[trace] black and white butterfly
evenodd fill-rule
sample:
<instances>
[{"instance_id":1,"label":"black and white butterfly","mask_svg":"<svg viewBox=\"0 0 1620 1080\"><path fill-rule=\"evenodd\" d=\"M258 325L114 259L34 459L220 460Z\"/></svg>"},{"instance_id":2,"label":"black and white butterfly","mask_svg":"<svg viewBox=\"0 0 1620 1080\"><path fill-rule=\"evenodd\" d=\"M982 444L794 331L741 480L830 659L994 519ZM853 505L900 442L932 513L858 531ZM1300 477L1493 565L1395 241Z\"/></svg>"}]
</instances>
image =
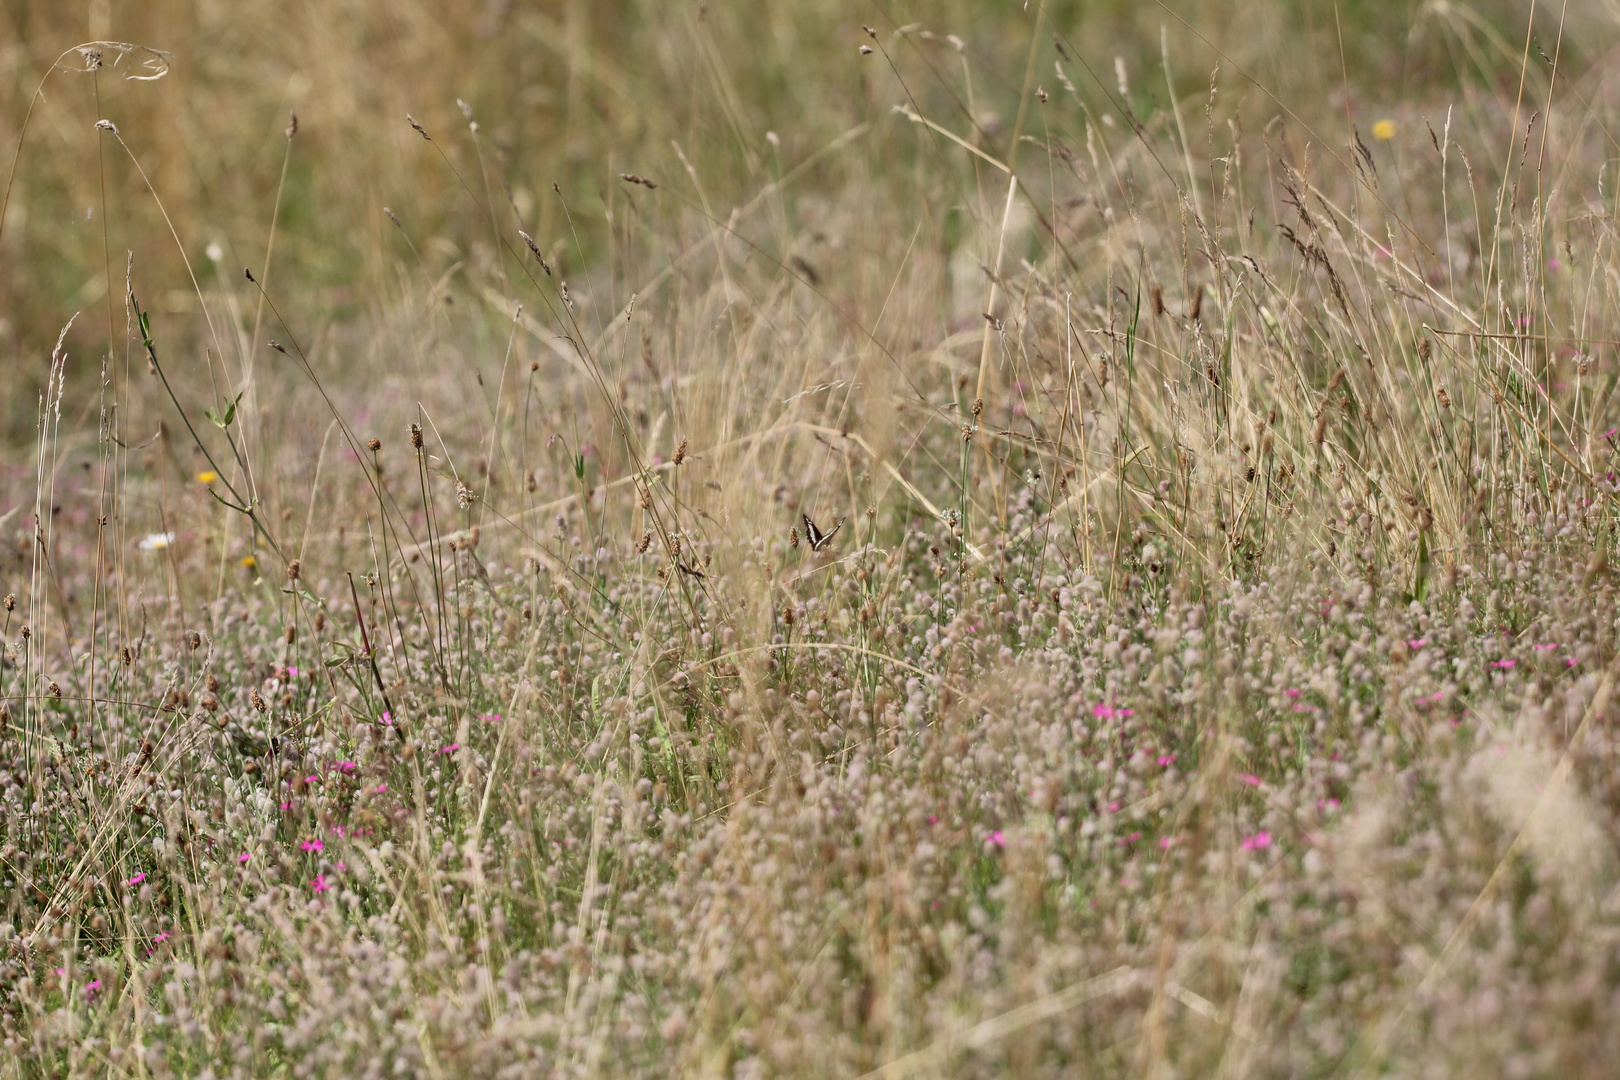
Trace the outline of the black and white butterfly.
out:
<instances>
[{"instance_id":1,"label":"black and white butterfly","mask_svg":"<svg viewBox=\"0 0 1620 1080\"><path fill-rule=\"evenodd\" d=\"M813 551L818 552L824 547L839 530L843 523L843 518L839 519L832 530L823 533L807 514L802 514L806 537Z\"/></svg>"}]
</instances>

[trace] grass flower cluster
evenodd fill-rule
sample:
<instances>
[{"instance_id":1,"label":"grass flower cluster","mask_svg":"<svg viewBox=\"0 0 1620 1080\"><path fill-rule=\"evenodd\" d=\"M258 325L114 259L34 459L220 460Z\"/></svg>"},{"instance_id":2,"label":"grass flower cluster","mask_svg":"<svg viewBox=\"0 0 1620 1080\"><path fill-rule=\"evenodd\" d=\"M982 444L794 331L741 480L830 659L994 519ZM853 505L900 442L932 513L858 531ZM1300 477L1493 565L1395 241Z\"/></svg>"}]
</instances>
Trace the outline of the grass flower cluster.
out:
<instances>
[{"instance_id":1,"label":"grass flower cluster","mask_svg":"<svg viewBox=\"0 0 1620 1080\"><path fill-rule=\"evenodd\" d=\"M204 131L154 133L151 98L210 86L165 39L52 48L0 124L20 161L0 221L0 259L58 244L98 274L89 287L0 267L0 343L25 355L0 419L0 1076L995 1077L1608 1076L1620 1052L1620 651L1620 484L1612 78L1595 45L1613 27L1426 9L1410 29L1406 92L1392 100L1356 21L1320 97L1275 40L1220 32L1214 3L1147 35L1122 8L1101 15L1130 45L1117 61L1072 12L940 5L937 25L819 3L669 12L630 4L489 5L451 60L377 83L398 99L309 103L254 161L206 161ZM351 191L322 200L312 174L386 144L352 180L381 198L321 261ZM505 56L528 90L459 101L445 71ZM530 172L522 109L554 111L556 183ZM157 151L186 145L201 175L271 177L189 196ZM309 53L310 72L366 60L360 37ZM65 189L82 202L66 239L40 225ZM518 75L524 35L548 40L547 77ZM409 55L428 30L403 24L391 46ZM59 175L72 153L97 183Z\"/></svg>"}]
</instances>

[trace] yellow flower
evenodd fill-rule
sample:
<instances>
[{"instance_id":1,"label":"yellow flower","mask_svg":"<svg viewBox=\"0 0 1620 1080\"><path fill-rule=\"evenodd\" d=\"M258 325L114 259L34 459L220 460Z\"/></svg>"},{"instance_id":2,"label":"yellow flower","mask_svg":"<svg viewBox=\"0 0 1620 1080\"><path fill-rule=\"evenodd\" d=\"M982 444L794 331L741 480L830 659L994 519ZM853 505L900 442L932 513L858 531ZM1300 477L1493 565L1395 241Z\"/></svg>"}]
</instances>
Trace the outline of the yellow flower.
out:
<instances>
[{"instance_id":1,"label":"yellow flower","mask_svg":"<svg viewBox=\"0 0 1620 1080\"><path fill-rule=\"evenodd\" d=\"M1382 119L1375 122L1372 127L1372 133L1375 139L1381 141L1387 141L1393 138L1396 133L1396 125L1392 120Z\"/></svg>"},{"instance_id":2,"label":"yellow flower","mask_svg":"<svg viewBox=\"0 0 1620 1080\"><path fill-rule=\"evenodd\" d=\"M204 484L210 484L218 479L218 475L213 471L204 471L196 474L195 479L198 482Z\"/></svg>"},{"instance_id":3,"label":"yellow flower","mask_svg":"<svg viewBox=\"0 0 1620 1080\"><path fill-rule=\"evenodd\" d=\"M252 555L247 555L238 560L238 565L245 569L252 569L256 568L256 558Z\"/></svg>"}]
</instances>

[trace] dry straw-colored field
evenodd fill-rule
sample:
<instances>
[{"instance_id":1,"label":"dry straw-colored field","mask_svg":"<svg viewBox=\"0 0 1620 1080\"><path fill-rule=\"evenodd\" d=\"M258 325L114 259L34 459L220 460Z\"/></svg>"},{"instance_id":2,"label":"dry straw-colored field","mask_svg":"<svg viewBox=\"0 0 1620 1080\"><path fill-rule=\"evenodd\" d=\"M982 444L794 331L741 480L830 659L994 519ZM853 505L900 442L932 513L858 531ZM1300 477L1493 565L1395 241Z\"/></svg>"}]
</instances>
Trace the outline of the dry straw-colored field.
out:
<instances>
[{"instance_id":1,"label":"dry straw-colored field","mask_svg":"<svg viewBox=\"0 0 1620 1080\"><path fill-rule=\"evenodd\" d=\"M1614 552L1620 491L1617 15L1605 4L1035 3L636 2L302 3L17 0L0 11L0 448L0 1040L0 1076L1606 1077L1620 1060L1620 657Z\"/></svg>"}]
</instances>

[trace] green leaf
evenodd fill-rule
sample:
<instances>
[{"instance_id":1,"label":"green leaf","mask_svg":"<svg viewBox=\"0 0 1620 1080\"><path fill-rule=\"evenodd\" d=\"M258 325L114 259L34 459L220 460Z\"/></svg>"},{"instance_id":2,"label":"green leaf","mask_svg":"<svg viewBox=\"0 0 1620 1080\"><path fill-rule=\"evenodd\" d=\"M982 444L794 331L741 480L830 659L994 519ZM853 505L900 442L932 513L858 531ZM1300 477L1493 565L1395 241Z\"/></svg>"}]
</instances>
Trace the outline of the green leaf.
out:
<instances>
[{"instance_id":1,"label":"green leaf","mask_svg":"<svg viewBox=\"0 0 1620 1080\"><path fill-rule=\"evenodd\" d=\"M222 415L217 414L211 410L204 409L204 415L219 428L226 429L233 422L241 399L245 393L245 389L228 403Z\"/></svg>"}]
</instances>

